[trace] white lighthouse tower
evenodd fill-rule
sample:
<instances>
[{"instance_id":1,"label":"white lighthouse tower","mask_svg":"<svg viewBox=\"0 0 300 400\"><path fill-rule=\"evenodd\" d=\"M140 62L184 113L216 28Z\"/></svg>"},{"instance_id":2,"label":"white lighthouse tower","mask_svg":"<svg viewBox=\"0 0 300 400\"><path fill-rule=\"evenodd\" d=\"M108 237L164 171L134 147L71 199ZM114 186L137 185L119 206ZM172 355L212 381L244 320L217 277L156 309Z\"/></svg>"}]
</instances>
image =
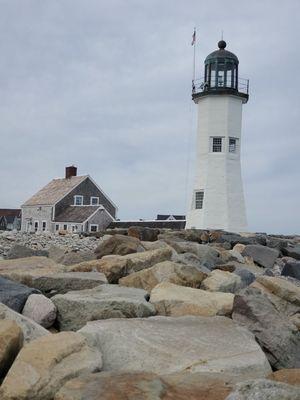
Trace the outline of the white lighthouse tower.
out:
<instances>
[{"instance_id":1,"label":"white lighthouse tower","mask_svg":"<svg viewBox=\"0 0 300 400\"><path fill-rule=\"evenodd\" d=\"M242 105L248 101L248 80L238 79L238 67L239 61L236 55L226 50L226 42L222 40L218 44L219 49L208 55L205 61L205 71L204 80L194 82L192 97L197 106L198 112L197 141L197 152L195 178L191 206L187 213L186 228L213 229L221 229L233 232L243 232L247 230L247 224L240 163L241 137Z\"/></svg>"}]
</instances>

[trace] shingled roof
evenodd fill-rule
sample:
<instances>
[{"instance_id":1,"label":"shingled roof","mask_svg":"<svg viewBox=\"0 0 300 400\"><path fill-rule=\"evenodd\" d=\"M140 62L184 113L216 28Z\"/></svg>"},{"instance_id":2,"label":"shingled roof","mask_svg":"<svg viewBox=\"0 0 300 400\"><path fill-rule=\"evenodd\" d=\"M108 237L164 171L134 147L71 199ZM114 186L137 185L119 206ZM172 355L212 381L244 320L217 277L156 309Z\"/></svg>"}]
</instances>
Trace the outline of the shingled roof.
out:
<instances>
[{"instance_id":1,"label":"shingled roof","mask_svg":"<svg viewBox=\"0 0 300 400\"><path fill-rule=\"evenodd\" d=\"M20 218L21 216L21 209L0 209L0 217L4 216L7 217L15 217Z\"/></svg>"},{"instance_id":2,"label":"shingled roof","mask_svg":"<svg viewBox=\"0 0 300 400\"><path fill-rule=\"evenodd\" d=\"M54 179L39 191L23 204L23 206L53 205L56 203L73 189L86 179L88 175L82 176L73 176L70 178Z\"/></svg>"},{"instance_id":3,"label":"shingled roof","mask_svg":"<svg viewBox=\"0 0 300 400\"><path fill-rule=\"evenodd\" d=\"M94 213L99 209L103 209L103 207L98 205L96 206L69 206L61 213L55 218L55 222L66 222L77 223L81 223L85 221Z\"/></svg>"}]
</instances>

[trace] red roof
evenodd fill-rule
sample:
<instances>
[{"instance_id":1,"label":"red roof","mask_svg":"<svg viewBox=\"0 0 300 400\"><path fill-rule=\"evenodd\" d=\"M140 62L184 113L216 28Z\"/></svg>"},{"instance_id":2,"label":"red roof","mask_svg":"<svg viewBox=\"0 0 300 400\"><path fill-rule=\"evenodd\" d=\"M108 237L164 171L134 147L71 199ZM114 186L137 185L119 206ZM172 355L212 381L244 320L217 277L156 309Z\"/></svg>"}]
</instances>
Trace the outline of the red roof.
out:
<instances>
[{"instance_id":1,"label":"red roof","mask_svg":"<svg viewBox=\"0 0 300 400\"><path fill-rule=\"evenodd\" d=\"M17 217L21 217L21 209L0 209L0 217L4 216L6 217L13 216Z\"/></svg>"}]
</instances>

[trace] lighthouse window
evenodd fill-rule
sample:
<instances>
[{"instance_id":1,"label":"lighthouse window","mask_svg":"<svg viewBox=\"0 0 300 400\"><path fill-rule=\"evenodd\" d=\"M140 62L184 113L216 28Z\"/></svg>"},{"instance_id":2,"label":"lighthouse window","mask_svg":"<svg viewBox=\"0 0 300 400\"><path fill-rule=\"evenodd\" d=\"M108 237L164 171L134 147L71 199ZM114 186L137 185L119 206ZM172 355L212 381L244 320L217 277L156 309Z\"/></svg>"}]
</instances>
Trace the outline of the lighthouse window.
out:
<instances>
[{"instance_id":1,"label":"lighthouse window","mask_svg":"<svg viewBox=\"0 0 300 400\"><path fill-rule=\"evenodd\" d=\"M213 137L212 140L212 152L222 152L222 137Z\"/></svg>"},{"instance_id":2,"label":"lighthouse window","mask_svg":"<svg viewBox=\"0 0 300 400\"><path fill-rule=\"evenodd\" d=\"M195 193L195 209L201 209L203 208L204 192L205 191L198 191L196 192Z\"/></svg>"},{"instance_id":3,"label":"lighthouse window","mask_svg":"<svg viewBox=\"0 0 300 400\"><path fill-rule=\"evenodd\" d=\"M238 139L234 138L229 138L229 152L232 153L236 153L237 151L237 143Z\"/></svg>"}]
</instances>

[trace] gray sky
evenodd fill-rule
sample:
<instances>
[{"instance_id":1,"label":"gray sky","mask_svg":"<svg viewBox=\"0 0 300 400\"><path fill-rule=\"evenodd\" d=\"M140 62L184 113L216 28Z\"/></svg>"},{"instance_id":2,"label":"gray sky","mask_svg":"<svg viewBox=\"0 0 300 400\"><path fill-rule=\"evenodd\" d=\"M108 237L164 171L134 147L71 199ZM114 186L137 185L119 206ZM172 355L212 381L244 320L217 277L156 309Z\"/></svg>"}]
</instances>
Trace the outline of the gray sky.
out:
<instances>
[{"instance_id":1,"label":"gray sky","mask_svg":"<svg viewBox=\"0 0 300 400\"><path fill-rule=\"evenodd\" d=\"M299 30L300 0L223 1L135 0L0 0L0 118L1 146L0 169L0 207L17 207L54 177L63 177L66 164L77 164L80 174L90 174L119 207L119 218L152 218L158 213L185 213L188 206L187 188L191 185L196 134L195 126L196 108L191 99L192 57L191 37L194 25L197 25L197 75L202 77L204 57L215 49L223 28L228 49L236 53L240 61L240 77L250 78L250 99L243 109L242 165L249 226L250 230L280 233L300 233L299 101L300 85Z\"/></svg>"}]
</instances>

